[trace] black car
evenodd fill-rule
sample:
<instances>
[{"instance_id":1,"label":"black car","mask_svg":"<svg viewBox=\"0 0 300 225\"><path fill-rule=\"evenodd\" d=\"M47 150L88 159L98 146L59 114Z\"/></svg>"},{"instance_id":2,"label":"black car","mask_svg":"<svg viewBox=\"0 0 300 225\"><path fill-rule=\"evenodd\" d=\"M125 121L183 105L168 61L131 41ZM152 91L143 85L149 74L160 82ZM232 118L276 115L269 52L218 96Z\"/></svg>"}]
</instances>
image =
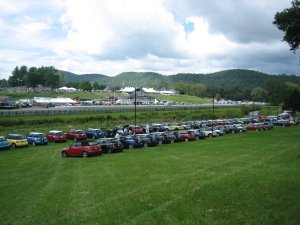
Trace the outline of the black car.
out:
<instances>
[{"instance_id":1,"label":"black car","mask_svg":"<svg viewBox=\"0 0 300 225\"><path fill-rule=\"evenodd\" d=\"M132 137L135 137L140 138L144 143L144 147L150 147L157 146L158 144L158 140L154 137L148 134L137 134Z\"/></svg>"},{"instance_id":2,"label":"black car","mask_svg":"<svg viewBox=\"0 0 300 225\"><path fill-rule=\"evenodd\" d=\"M150 124L149 131L152 132L161 132L166 131L166 130L163 124L152 124L151 126Z\"/></svg>"},{"instance_id":3,"label":"black car","mask_svg":"<svg viewBox=\"0 0 300 225\"><path fill-rule=\"evenodd\" d=\"M183 142L184 140L181 136L179 132L177 131L172 131L168 132L173 134L172 135L174 136L174 142Z\"/></svg>"},{"instance_id":4,"label":"black car","mask_svg":"<svg viewBox=\"0 0 300 225\"><path fill-rule=\"evenodd\" d=\"M121 142L114 138L99 138L101 139L97 139L96 142L101 147L102 151L102 152L106 153L110 153L121 152L123 151L123 146Z\"/></svg>"},{"instance_id":5,"label":"black car","mask_svg":"<svg viewBox=\"0 0 300 225\"><path fill-rule=\"evenodd\" d=\"M150 136L156 139L157 140L159 145L162 144L167 144L174 143L174 136L169 132L153 132L149 134L151 135Z\"/></svg>"}]
</instances>

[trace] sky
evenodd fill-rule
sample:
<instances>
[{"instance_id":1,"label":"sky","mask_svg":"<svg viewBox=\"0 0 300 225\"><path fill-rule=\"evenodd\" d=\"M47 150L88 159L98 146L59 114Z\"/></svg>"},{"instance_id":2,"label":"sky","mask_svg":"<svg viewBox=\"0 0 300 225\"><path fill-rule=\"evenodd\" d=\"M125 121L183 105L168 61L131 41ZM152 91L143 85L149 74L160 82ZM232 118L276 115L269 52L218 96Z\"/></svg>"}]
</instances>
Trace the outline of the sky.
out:
<instances>
[{"instance_id":1,"label":"sky","mask_svg":"<svg viewBox=\"0 0 300 225\"><path fill-rule=\"evenodd\" d=\"M0 79L8 79L15 67L25 65L29 67L53 66L58 69L80 74L95 73L111 76L130 71L141 72L156 72L165 75L180 73L208 73L230 69L249 69L272 74L291 74L300 75L299 52L293 53L287 43L282 41L284 33L272 24L275 13L291 6L291 0L161 0L0 0Z\"/></svg>"}]
</instances>

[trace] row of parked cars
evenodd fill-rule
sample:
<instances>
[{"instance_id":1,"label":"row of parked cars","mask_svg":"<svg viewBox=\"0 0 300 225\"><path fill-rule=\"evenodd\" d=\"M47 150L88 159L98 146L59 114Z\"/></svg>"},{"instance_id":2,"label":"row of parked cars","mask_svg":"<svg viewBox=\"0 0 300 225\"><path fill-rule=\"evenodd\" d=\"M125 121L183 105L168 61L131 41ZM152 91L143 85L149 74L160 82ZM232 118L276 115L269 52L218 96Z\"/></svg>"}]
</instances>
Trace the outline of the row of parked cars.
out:
<instances>
[{"instance_id":1,"label":"row of parked cars","mask_svg":"<svg viewBox=\"0 0 300 225\"><path fill-rule=\"evenodd\" d=\"M196 121L176 123L169 123L145 125L136 126L132 125L126 125L122 127L116 127L110 130L104 129L90 128L85 131L73 129L66 132L58 130L49 130L46 134L38 132L30 132L25 136L21 134L9 134L5 137L0 137L0 149L6 149L31 145L46 145L50 142L65 142L68 140L73 140L73 143L68 147L63 149L61 153L63 157L72 156L80 156L85 157L91 155L100 155L104 153L122 152L124 149L148 147L185 141L194 141L198 139L203 139L207 137L215 137L230 133L237 133L244 132L248 130L262 131L272 129L274 125L285 126L296 125L299 121L291 120L273 120L275 118L261 117L255 118L248 118L247 121L240 119L234 119L207 121Z\"/></svg>"}]
</instances>

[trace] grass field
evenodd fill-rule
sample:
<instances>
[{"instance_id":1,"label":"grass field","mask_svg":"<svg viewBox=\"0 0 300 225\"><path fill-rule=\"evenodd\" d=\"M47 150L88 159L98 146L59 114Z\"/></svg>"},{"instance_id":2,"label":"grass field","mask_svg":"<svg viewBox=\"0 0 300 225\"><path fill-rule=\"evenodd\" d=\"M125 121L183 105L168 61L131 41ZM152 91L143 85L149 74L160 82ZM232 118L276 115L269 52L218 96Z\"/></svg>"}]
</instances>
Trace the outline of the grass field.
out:
<instances>
[{"instance_id":1,"label":"grass field","mask_svg":"<svg viewBox=\"0 0 300 225\"><path fill-rule=\"evenodd\" d=\"M203 224L207 225L222 224L234 225L238 224L257 225L300 225L300 126L284 128L275 128L271 131L261 132L249 132L185 143L180 143L136 150L130 150L120 153L89 158L61 158L60 149L69 143L57 144L51 143L47 146L30 147L0 151L0 224L6 225L33 224L39 225L48 224L85 224L89 225L98 224L161 224L165 225L188 224Z\"/></svg>"},{"instance_id":2,"label":"grass field","mask_svg":"<svg viewBox=\"0 0 300 225\"><path fill-rule=\"evenodd\" d=\"M19 133L26 134L31 131L44 132L55 129L60 130L67 131L69 125L72 125L72 128L85 130L90 127L97 128L104 128L111 129L116 126L130 124L135 124L135 119L134 112L123 112L121 113L84 114L60 115L36 115L34 116L30 115L26 116L26 115L10 117L0 117L0 135L6 136L9 133ZM181 110L161 111L141 112L137 112L137 124L145 124L171 122L188 121L208 119L212 119L212 109L208 108L197 108L199 109ZM241 108L235 107L237 108L215 108L214 112L215 118L239 118L244 116ZM272 107L262 107L259 114L263 116L270 115L276 115L276 108Z\"/></svg>"}]
</instances>

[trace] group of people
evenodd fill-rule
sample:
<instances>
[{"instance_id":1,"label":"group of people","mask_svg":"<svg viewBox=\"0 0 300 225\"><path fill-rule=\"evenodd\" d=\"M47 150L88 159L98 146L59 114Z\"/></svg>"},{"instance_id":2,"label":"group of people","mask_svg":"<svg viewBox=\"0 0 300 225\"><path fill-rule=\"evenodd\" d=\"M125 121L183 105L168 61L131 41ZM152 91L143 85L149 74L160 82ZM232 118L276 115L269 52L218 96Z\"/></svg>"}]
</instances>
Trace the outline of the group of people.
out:
<instances>
[{"instance_id":1,"label":"group of people","mask_svg":"<svg viewBox=\"0 0 300 225\"><path fill-rule=\"evenodd\" d=\"M131 129L133 128L128 128L130 127L126 126L122 129L118 129L115 134L115 138L119 140L119 139L121 135L125 135L125 136L134 134L134 130ZM151 126L147 125L145 127L145 133L148 134L150 133L150 127Z\"/></svg>"}]
</instances>

